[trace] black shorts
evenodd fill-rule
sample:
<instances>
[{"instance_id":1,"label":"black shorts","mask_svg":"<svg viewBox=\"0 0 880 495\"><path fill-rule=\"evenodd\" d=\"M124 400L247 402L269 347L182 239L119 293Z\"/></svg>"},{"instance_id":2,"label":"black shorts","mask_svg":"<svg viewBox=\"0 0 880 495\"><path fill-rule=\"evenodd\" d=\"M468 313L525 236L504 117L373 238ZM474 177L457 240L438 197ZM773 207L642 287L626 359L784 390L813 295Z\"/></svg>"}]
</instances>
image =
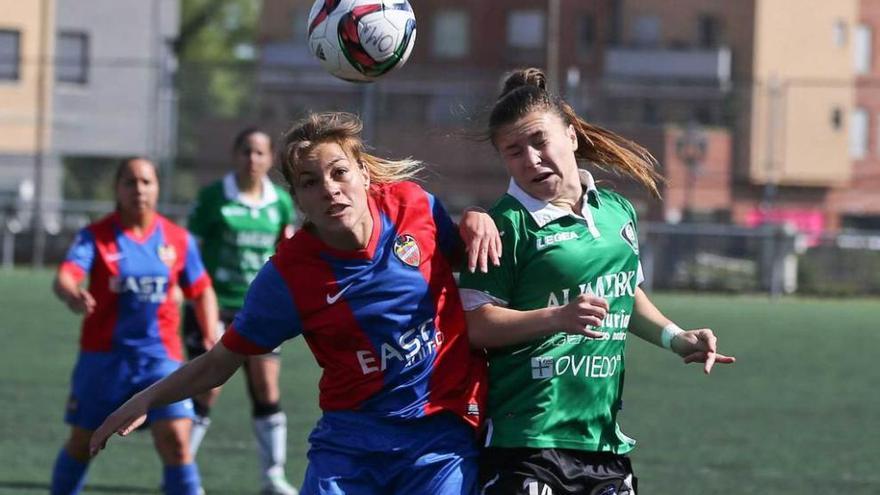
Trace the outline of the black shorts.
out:
<instances>
[{"instance_id":1,"label":"black shorts","mask_svg":"<svg viewBox=\"0 0 880 495\"><path fill-rule=\"evenodd\" d=\"M621 455L561 449L503 448L486 448L481 451L480 464L481 495L636 495L637 481L629 458Z\"/></svg>"},{"instance_id":2,"label":"black shorts","mask_svg":"<svg viewBox=\"0 0 880 495\"><path fill-rule=\"evenodd\" d=\"M183 326L182 330L184 343L186 350L188 359L192 360L206 352L201 331L194 308L191 304L186 304L184 311ZM237 311L228 309L220 309L219 314L220 321L224 329L230 325L234 319ZM274 349L268 353L261 356L277 358L280 357L280 347Z\"/></svg>"}]
</instances>

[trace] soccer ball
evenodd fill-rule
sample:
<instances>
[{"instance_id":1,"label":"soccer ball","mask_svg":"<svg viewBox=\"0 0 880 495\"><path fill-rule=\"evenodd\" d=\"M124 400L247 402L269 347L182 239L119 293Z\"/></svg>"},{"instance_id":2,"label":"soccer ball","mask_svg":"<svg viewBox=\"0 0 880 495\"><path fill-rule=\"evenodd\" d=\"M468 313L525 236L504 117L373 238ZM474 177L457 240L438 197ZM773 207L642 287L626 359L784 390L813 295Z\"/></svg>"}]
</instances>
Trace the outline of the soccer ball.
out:
<instances>
[{"instance_id":1,"label":"soccer ball","mask_svg":"<svg viewBox=\"0 0 880 495\"><path fill-rule=\"evenodd\" d=\"M409 57L415 42L416 32L415 16L407 0L316 0L311 9L308 21L308 42L310 50L328 72L337 77L349 81L371 81L403 65Z\"/></svg>"}]
</instances>

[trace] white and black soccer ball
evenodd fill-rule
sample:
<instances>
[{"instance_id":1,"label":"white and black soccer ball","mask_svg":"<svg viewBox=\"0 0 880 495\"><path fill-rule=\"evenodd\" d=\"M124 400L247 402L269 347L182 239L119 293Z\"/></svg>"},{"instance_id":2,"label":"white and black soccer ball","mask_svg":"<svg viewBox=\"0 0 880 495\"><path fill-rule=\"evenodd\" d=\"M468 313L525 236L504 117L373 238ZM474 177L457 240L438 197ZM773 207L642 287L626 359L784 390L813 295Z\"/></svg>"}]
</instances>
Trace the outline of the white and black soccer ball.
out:
<instances>
[{"instance_id":1,"label":"white and black soccer ball","mask_svg":"<svg viewBox=\"0 0 880 495\"><path fill-rule=\"evenodd\" d=\"M372 81L403 65L412 51L416 36L416 20L408 0L316 0L311 9L308 21L308 42L310 51L330 74L348 81Z\"/></svg>"}]
</instances>

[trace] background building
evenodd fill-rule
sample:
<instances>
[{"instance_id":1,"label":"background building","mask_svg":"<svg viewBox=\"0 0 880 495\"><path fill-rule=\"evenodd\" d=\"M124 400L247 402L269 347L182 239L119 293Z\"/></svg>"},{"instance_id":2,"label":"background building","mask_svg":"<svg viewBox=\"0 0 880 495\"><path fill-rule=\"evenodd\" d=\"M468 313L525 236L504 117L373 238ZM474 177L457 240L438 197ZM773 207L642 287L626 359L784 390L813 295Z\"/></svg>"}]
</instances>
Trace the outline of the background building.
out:
<instances>
[{"instance_id":1,"label":"background building","mask_svg":"<svg viewBox=\"0 0 880 495\"><path fill-rule=\"evenodd\" d=\"M3 0L0 4L0 144L0 199L3 205L3 225L14 233L32 226L30 240L35 259L42 259L45 246L45 233L55 234L64 228L62 211L78 208L70 199L109 200L109 192L105 187L116 161L123 156L144 155L155 159L167 170L172 165L176 125L175 92L172 77L175 63L169 45L178 35L180 0L44 0L22 1Z\"/></svg>"}]
</instances>

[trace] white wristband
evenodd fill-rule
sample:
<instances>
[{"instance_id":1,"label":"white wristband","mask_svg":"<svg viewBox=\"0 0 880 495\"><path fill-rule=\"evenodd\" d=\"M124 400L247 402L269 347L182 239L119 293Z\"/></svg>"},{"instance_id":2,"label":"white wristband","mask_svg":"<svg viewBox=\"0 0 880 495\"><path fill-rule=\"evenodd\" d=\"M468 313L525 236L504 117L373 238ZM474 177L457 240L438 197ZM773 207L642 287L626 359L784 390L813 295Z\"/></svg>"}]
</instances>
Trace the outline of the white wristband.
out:
<instances>
[{"instance_id":1,"label":"white wristband","mask_svg":"<svg viewBox=\"0 0 880 495\"><path fill-rule=\"evenodd\" d=\"M671 343L674 337L684 332L684 330L674 323L669 323L662 329L660 338L662 347L667 349L671 349Z\"/></svg>"}]
</instances>

